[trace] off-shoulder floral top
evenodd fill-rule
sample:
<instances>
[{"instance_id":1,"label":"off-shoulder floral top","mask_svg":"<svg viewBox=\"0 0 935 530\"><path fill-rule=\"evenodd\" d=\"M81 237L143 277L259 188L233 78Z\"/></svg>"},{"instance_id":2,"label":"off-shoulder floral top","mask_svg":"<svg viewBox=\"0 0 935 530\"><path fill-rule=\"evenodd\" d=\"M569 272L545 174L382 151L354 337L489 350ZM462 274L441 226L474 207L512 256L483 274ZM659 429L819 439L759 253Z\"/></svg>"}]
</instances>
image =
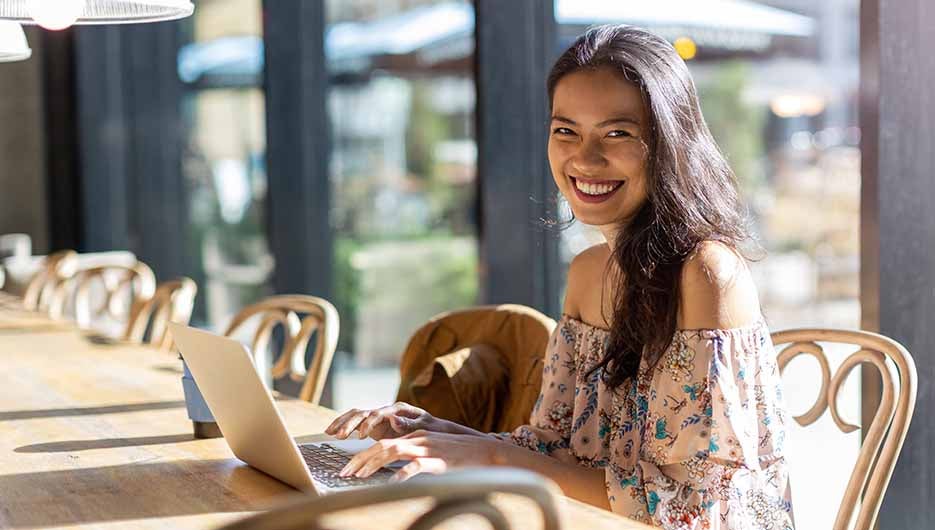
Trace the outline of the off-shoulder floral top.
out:
<instances>
[{"instance_id":1,"label":"off-shoulder floral top","mask_svg":"<svg viewBox=\"0 0 935 530\"><path fill-rule=\"evenodd\" d=\"M638 377L611 391L604 384L600 370L587 374L602 359L609 332L566 315L561 319L550 340L544 364L542 389L529 423L506 435L513 443L564 461L605 470L607 495L614 512L667 529L792 530L793 524L788 471L784 456L787 416L782 396L780 376L768 329L764 321L742 329L678 330L669 348L651 370L643 360Z\"/></svg>"}]
</instances>

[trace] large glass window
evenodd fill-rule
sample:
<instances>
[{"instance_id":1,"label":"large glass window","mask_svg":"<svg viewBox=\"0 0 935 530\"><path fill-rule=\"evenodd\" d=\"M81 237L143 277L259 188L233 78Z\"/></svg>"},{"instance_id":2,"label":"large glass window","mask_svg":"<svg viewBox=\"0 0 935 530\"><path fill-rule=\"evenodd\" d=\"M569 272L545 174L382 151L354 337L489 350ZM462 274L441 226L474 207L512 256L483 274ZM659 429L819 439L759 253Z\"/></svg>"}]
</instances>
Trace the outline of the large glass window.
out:
<instances>
[{"instance_id":1,"label":"large glass window","mask_svg":"<svg viewBox=\"0 0 935 530\"><path fill-rule=\"evenodd\" d=\"M328 0L327 7L326 55L331 84L328 100L332 139L331 174L333 209L330 219L335 233L335 299L342 321L339 351L333 372L336 408L386 405L394 398L398 383L398 359L413 331L438 312L475 304L478 290L478 253L476 209L476 144L474 139L473 8L469 1L367 0Z\"/></svg>"},{"instance_id":2,"label":"large glass window","mask_svg":"<svg viewBox=\"0 0 935 530\"><path fill-rule=\"evenodd\" d=\"M608 1L556 0L555 7L562 49L591 24L610 22L635 24L657 32L675 45L691 70L701 98L705 118L738 177L765 258L752 264L765 316L774 331L798 326L859 328L859 216L860 162L857 104L858 78L858 0L831 0L819 3L800 0L717 2L717 17L708 16L714 9L707 1L679 2L676 10L665 0L634 9L630 4ZM859 437L841 435L827 413L818 423L805 429L793 424L790 451L796 524L804 528L830 528L835 515L828 502L841 497L858 451ZM816 399L821 380L815 363L797 360L790 364L784 378L791 413L802 414ZM577 223L562 234L562 257L565 267L579 251L603 239L599 233ZM842 391L842 413L850 423L859 424L859 385L855 376ZM833 369L850 351L828 351Z\"/></svg>"},{"instance_id":3,"label":"large glass window","mask_svg":"<svg viewBox=\"0 0 935 530\"><path fill-rule=\"evenodd\" d=\"M270 293L269 285L274 263L267 245L265 222L266 188L265 150L266 142L264 93L262 87L262 0L200 0L189 25L190 43L179 52L178 73L186 88L183 104L183 119L188 134L183 167L187 187L191 222L187 236L200 289L195 320L216 330L225 325L238 310Z\"/></svg>"}]
</instances>

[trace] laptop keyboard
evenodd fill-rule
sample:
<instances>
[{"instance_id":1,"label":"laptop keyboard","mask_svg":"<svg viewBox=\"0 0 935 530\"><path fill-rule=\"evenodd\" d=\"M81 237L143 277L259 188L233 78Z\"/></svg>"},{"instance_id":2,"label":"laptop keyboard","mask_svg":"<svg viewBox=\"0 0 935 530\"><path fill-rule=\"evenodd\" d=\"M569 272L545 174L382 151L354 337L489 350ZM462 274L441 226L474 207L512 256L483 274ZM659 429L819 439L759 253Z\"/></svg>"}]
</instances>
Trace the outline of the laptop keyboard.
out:
<instances>
[{"instance_id":1,"label":"laptop keyboard","mask_svg":"<svg viewBox=\"0 0 935 530\"><path fill-rule=\"evenodd\" d=\"M386 483L394 473L391 469L382 468L369 477L364 478L350 477L340 477L339 473L353 456L338 448L325 443L318 445L298 445L300 451L314 479L326 486L333 488L363 486L369 486Z\"/></svg>"}]
</instances>

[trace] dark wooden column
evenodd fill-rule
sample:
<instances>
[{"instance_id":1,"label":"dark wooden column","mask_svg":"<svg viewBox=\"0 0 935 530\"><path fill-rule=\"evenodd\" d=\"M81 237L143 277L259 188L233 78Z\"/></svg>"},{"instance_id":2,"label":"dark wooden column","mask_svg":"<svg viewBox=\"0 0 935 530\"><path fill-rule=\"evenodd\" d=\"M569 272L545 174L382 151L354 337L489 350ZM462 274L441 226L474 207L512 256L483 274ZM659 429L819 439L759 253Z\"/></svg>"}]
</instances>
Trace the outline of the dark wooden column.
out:
<instances>
[{"instance_id":1,"label":"dark wooden column","mask_svg":"<svg viewBox=\"0 0 935 530\"><path fill-rule=\"evenodd\" d=\"M325 23L324 2L296 0L264 0L265 83L267 130L268 213L267 218L268 238L276 264L273 282L276 293L310 294L331 300L333 271L333 238L330 222L330 125L326 111L328 82L324 44ZM320 403L329 406L333 396L329 378ZM277 388L288 393L298 392L297 386L286 384Z\"/></svg>"},{"instance_id":2,"label":"dark wooden column","mask_svg":"<svg viewBox=\"0 0 935 530\"><path fill-rule=\"evenodd\" d=\"M122 39L120 29L116 27L102 26L74 28L75 46L76 95L79 127L80 167L82 175L81 204L85 217L83 234L84 250L95 251L129 248L128 205L129 144L128 118L125 106Z\"/></svg>"},{"instance_id":3,"label":"dark wooden column","mask_svg":"<svg viewBox=\"0 0 935 530\"><path fill-rule=\"evenodd\" d=\"M548 217L555 192L547 161L548 104L545 88L545 78L555 56L555 29L553 1L519 0L507 2L496 0L476 0L476 52L478 164L481 204L481 232L482 294L484 303L519 303L529 305L555 316L559 310L559 269L556 233L544 229L541 220Z\"/></svg>"},{"instance_id":4,"label":"dark wooden column","mask_svg":"<svg viewBox=\"0 0 935 530\"><path fill-rule=\"evenodd\" d=\"M75 27L75 70L78 119L84 251L129 249L153 268L161 279L185 274L190 268L185 251L188 199L184 189L181 162L184 133L181 129L181 85L176 72L176 58L180 43L180 28L184 20L143 25Z\"/></svg>"},{"instance_id":5,"label":"dark wooden column","mask_svg":"<svg viewBox=\"0 0 935 530\"><path fill-rule=\"evenodd\" d=\"M188 198L182 171L182 155L185 133L182 127L182 85L177 73L177 56L181 43L181 22L167 22L124 28L124 54L128 112L131 117L129 132L132 152L128 176L133 187L129 216L131 229L131 245L140 259L152 266L164 280L183 275L192 269L186 252L188 232Z\"/></svg>"},{"instance_id":6,"label":"dark wooden column","mask_svg":"<svg viewBox=\"0 0 935 530\"><path fill-rule=\"evenodd\" d=\"M928 2L889 2L882 0L863 0L861 7L861 96L862 162L861 232L862 251L861 295L863 326L893 338L905 345L915 358L920 383L914 417L880 513L880 529L935 528L935 510L931 509L935 493L935 423L935 394L930 390L935 373L935 210L931 204L935 196L935 67L935 4ZM874 378L864 375L864 426L880 389Z\"/></svg>"},{"instance_id":7,"label":"dark wooden column","mask_svg":"<svg viewBox=\"0 0 935 530\"><path fill-rule=\"evenodd\" d=\"M79 134L76 113L74 53L74 36L72 30L58 31L33 30L32 35L41 38L40 55L42 63L43 85L43 97L45 104L44 129L46 149L46 186L48 202L49 250L78 249L83 247L83 218L81 204L81 182L78 161L78 140Z\"/></svg>"},{"instance_id":8,"label":"dark wooden column","mask_svg":"<svg viewBox=\"0 0 935 530\"><path fill-rule=\"evenodd\" d=\"M265 0L264 5L265 58L266 62L267 159L269 190L268 222L269 240L276 262L274 285L277 292L310 294L327 298L331 295L332 270L332 234L330 226L330 181L328 173L330 152L329 123L326 112L327 82L324 43L324 2L295 0Z\"/></svg>"}]
</instances>

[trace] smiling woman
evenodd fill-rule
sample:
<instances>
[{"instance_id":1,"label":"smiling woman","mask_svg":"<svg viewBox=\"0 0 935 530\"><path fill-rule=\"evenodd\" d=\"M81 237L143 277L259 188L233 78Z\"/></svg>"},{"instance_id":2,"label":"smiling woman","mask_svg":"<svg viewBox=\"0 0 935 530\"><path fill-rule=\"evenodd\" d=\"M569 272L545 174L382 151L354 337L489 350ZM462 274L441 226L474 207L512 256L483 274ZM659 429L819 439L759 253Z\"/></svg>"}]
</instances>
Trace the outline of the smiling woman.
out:
<instances>
[{"instance_id":1,"label":"smiling woman","mask_svg":"<svg viewBox=\"0 0 935 530\"><path fill-rule=\"evenodd\" d=\"M579 70L568 75L553 90L552 130L549 141L548 151L552 174L561 193L571 202L576 216L581 222L595 226L611 225L631 217L646 198L646 168L648 149L643 133L647 119L640 89L610 69Z\"/></svg>"},{"instance_id":2,"label":"smiling woman","mask_svg":"<svg viewBox=\"0 0 935 530\"><path fill-rule=\"evenodd\" d=\"M528 423L509 433L483 434L404 403L369 411L349 410L327 429L340 439L353 433L380 438L380 443L355 456L343 471L343 475L367 476L387 463L402 459L412 461L397 473L397 479L468 465L508 465L528 468L554 479L567 495L667 529L686 528L732 529L793 527L785 454L786 416L776 358L747 266L738 249L746 237L733 175L706 126L687 67L669 43L647 31L627 26L604 26L587 31L558 59L547 81L553 110L548 152L554 181L579 221L599 228L607 242L584 251L571 264L563 314L545 353L541 391Z\"/></svg>"},{"instance_id":3,"label":"smiling woman","mask_svg":"<svg viewBox=\"0 0 935 530\"><path fill-rule=\"evenodd\" d=\"M678 324L680 277L683 263L706 242L718 242L735 251L747 237L732 170L718 148L702 116L694 84L686 66L669 43L651 33L628 26L605 26L585 34L556 62L546 84L552 101L553 129L549 143L550 164L556 184L580 222L599 228L612 251L612 265L606 271L617 285L608 293L614 318L607 320L602 309L597 324L612 327L609 350L616 358L612 367L610 354L601 362L615 386L634 375L645 346L653 360L666 349ZM613 191L606 184L623 182Z\"/></svg>"}]
</instances>

